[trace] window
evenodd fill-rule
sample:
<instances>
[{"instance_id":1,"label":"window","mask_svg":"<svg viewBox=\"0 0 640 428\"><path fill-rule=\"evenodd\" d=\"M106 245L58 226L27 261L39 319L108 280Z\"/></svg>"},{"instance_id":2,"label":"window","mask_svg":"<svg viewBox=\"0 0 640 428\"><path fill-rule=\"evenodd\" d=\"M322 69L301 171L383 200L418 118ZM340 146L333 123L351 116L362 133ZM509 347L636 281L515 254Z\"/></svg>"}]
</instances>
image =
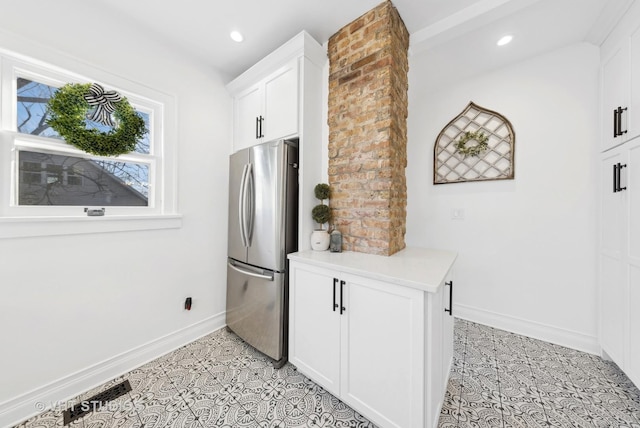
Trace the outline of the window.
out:
<instances>
[{"instance_id":1,"label":"window","mask_svg":"<svg viewBox=\"0 0 640 428\"><path fill-rule=\"evenodd\" d=\"M24 150L18 152L19 177L17 182L18 188L18 205L23 206L38 205L42 206L51 205L58 206L62 205L75 206L119 206L144 207L148 206L148 183L149 165L81 158L69 155L58 155Z\"/></svg>"},{"instance_id":2,"label":"window","mask_svg":"<svg viewBox=\"0 0 640 428\"><path fill-rule=\"evenodd\" d=\"M166 135L175 131L174 127L168 126L163 115L167 105L171 108L174 101L172 97L115 77L119 85L109 85L109 76L103 71L95 70L94 80L61 69L0 51L0 219L17 219L86 217L85 207L106 208L106 216L142 216L175 215L174 150L168 150ZM67 83L86 83L97 82L109 90L115 90L124 96L144 120L147 130L132 152L115 157L95 156L65 143L61 136L48 125L47 103L60 87ZM107 133L110 128L87 119L85 125Z\"/></svg>"}]
</instances>

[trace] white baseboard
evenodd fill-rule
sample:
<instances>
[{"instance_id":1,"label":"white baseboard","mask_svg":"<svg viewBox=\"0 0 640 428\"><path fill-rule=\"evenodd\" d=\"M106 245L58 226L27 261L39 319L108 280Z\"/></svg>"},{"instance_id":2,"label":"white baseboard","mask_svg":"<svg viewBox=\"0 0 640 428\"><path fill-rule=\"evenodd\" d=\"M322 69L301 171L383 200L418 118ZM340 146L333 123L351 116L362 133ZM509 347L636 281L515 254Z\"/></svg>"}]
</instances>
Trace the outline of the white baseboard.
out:
<instances>
[{"instance_id":1,"label":"white baseboard","mask_svg":"<svg viewBox=\"0 0 640 428\"><path fill-rule=\"evenodd\" d=\"M601 355L601 349L597 337L532 321L484 310L470 306L458 304L454 304L454 316L463 319L534 338L592 354Z\"/></svg>"},{"instance_id":2,"label":"white baseboard","mask_svg":"<svg viewBox=\"0 0 640 428\"><path fill-rule=\"evenodd\" d=\"M21 422L43 411L40 404L47 409L56 403L64 402L129 371L197 339L225 326L225 313L223 312L135 348L69 375L0 404L0 427L9 427Z\"/></svg>"}]
</instances>

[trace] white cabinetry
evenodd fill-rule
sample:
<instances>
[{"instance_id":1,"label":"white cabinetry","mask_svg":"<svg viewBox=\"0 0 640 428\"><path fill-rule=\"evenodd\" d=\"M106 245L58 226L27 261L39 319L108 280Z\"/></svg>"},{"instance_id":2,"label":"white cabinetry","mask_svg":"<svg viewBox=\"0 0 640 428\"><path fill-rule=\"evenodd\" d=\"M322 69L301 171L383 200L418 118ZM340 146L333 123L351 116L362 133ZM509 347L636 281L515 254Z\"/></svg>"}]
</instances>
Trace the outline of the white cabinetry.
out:
<instances>
[{"instance_id":1,"label":"white cabinetry","mask_svg":"<svg viewBox=\"0 0 640 428\"><path fill-rule=\"evenodd\" d=\"M640 304L640 138L636 138L624 144L602 154L601 171L601 224L600 247L600 274L601 296L600 338L602 349L631 379L636 385L640 387L640 319L638 308Z\"/></svg>"},{"instance_id":2,"label":"white cabinetry","mask_svg":"<svg viewBox=\"0 0 640 428\"><path fill-rule=\"evenodd\" d=\"M602 64L602 120L603 128L601 161L599 254L600 290L600 342L603 352L608 356L640 387L640 288L640 3L634 1L601 47Z\"/></svg>"},{"instance_id":3,"label":"white cabinetry","mask_svg":"<svg viewBox=\"0 0 640 428\"><path fill-rule=\"evenodd\" d=\"M331 298L332 289L330 285L334 282L335 272L304 265L300 266L291 260L289 278L290 289L289 298L290 318L289 333L290 337L289 354L289 360L329 392L335 395L339 395L340 367L340 333L341 319L334 306L337 297ZM334 283L333 288L335 292L336 285Z\"/></svg>"},{"instance_id":4,"label":"white cabinetry","mask_svg":"<svg viewBox=\"0 0 640 428\"><path fill-rule=\"evenodd\" d=\"M600 340L602 349L608 354L610 358L622 367L624 360L624 341L625 333L623 329L625 316L623 312L625 289L625 283L623 267L624 233L625 216L624 204L627 194L618 191L616 186L618 169L626 165L618 148L603 154L601 161L601 210L600 261L601 283L600 293L601 311Z\"/></svg>"},{"instance_id":5,"label":"white cabinetry","mask_svg":"<svg viewBox=\"0 0 640 428\"><path fill-rule=\"evenodd\" d=\"M234 97L234 151L264 142L298 135L299 98L298 59L293 59L264 79L240 93Z\"/></svg>"},{"instance_id":6,"label":"white cabinetry","mask_svg":"<svg viewBox=\"0 0 640 428\"><path fill-rule=\"evenodd\" d=\"M451 307L449 287L444 285L444 276L440 285L432 293L386 280L383 281L351 272L341 262L330 268L301 260L294 255L290 263L290 305L289 360L303 373L381 427L432 427L436 426L445 391L453 353L453 317L444 311ZM373 266L385 262L373 261ZM382 257L364 255L359 257Z\"/></svg>"},{"instance_id":7,"label":"white cabinetry","mask_svg":"<svg viewBox=\"0 0 640 428\"><path fill-rule=\"evenodd\" d=\"M243 148L264 142L285 138L299 140L299 249L305 249L310 247L310 236L314 228L314 224L309 214L317 202L313 194L313 188L322 178L321 164L318 160L322 158L322 115L323 106L322 95L323 85L322 72L327 60L326 50L313 39L310 35L303 31L232 81L227 86L227 90L233 98L233 137L230 143L230 152L234 152Z\"/></svg>"},{"instance_id":8,"label":"white cabinetry","mask_svg":"<svg viewBox=\"0 0 640 428\"><path fill-rule=\"evenodd\" d=\"M603 45L602 50L601 78L602 120L602 150L606 150L640 135L640 24L640 4L634 4L627 12L617 27Z\"/></svg>"},{"instance_id":9,"label":"white cabinetry","mask_svg":"<svg viewBox=\"0 0 640 428\"><path fill-rule=\"evenodd\" d=\"M620 44L610 56L604 60L601 68L602 88L602 132L603 150L614 146L621 143L626 140L628 136L629 96L629 53L627 44Z\"/></svg>"}]
</instances>

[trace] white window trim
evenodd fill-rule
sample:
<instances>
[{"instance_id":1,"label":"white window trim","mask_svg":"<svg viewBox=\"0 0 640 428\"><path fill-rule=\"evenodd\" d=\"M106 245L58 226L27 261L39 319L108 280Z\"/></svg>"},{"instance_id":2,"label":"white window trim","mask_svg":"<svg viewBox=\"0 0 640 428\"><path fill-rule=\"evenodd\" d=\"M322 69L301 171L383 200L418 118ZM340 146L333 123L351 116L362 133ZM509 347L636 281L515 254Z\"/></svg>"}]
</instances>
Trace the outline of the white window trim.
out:
<instances>
[{"instance_id":1,"label":"white window trim","mask_svg":"<svg viewBox=\"0 0 640 428\"><path fill-rule=\"evenodd\" d=\"M0 120L2 120L0 132L0 214L0 238L7 238L164 229L181 227L181 217L177 208L177 144L176 104L175 97L78 62L78 69L93 77L88 78L49 64L0 49ZM56 152L62 152L85 158L87 154L63 142L53 143L49 139L16 132L15 73L46 83L98 82L123 94L138 109L151 112L149 128L153 136L152 141L151 156L132 153L113 158L104 158L111 160L153 163L155 168L150 168L151 173L158 175L149 177L149 183L156 183L150 191L149 207L142 208L106 206L106 215L102 217L87 217L83 207L19 206L12 204L16 188L6 183L12 183L16 173L17 146L41 150L54 147Z\"/></svg>"}]
</instances>

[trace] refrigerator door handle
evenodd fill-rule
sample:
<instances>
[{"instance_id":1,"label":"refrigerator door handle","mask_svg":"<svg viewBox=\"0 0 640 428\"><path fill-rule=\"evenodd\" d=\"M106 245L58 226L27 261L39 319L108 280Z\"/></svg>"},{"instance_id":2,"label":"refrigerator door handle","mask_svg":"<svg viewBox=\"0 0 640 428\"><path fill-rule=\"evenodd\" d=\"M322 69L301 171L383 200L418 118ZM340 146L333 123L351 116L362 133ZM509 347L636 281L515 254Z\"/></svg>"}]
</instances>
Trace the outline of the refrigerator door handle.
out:
<instances>
[{"instance_id":1,"label":"refrigerator door handle","mask_svg":"<svg viewBox=\"0 0 640 428\"><path fill-rule=\"evenodd\" d=\"M245 210L247 211L245 214L245 222L246 226L245 233L247 243L247 247L251 246L252 237L253 233L254 219L254 214L255 186L253 170L253 164L248 164L246 182L247 180L246 193L246 201Z\"/></svg>"},{"instance_id":2,"label":"refrigerator door handle","mask_svg":"<svg viewBox=\"0 0 640 428\"><path fill-rule=\"evenodd\" d=\"M232 269L242 274L249 276L266 280L271 281L275 280L274 279L274 275L273 274L269 275L265 274L262 274L248 270L243 269L237 266L233 263L232 262L228 262L228 266Z\"/></svg>"},{"instance_id":3,"label":"refrigerator door handle","mask_svg":"<svg viewBox=\"0 0 640 428\"><path fill-rule=\"evenodd\" d=\"M238 212L239 218L239 225L242 244L246 248L248 245L247 241L246 222L246 218L245 205L246 199L245 195L246 191L246 178L249 164L245 164L243 170L240 183Z\"/></svg>"}]
</instances>

